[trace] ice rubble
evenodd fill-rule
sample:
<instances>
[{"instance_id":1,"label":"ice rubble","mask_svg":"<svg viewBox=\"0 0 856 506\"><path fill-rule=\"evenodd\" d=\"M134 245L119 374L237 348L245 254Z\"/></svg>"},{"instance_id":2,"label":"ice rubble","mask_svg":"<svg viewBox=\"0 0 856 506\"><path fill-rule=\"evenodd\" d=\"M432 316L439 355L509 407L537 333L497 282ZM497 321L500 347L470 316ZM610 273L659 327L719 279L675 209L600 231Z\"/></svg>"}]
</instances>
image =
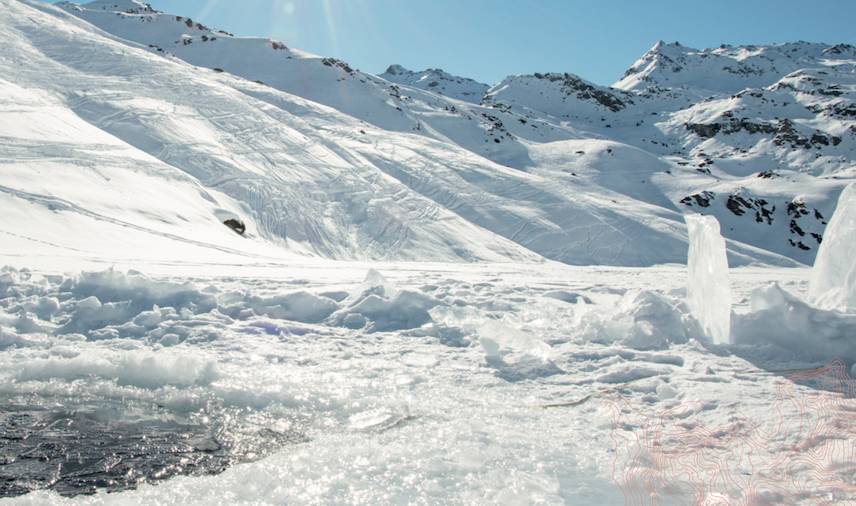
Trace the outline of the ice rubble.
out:
<instances>
[{"instance_id":1,"label":"ice rubble","mask_svg":"<svg viewBox=\"0 0 856 506\"><path fill-rule=\"evenodd\" d=\"M353 329L364 329L368 332L391 331L416 328L431 321L429 310L445 303L429 295L411 290L398 290L378 271L370 269L363 283L348 296L342 303L344 307L329 316L332 324Z\"/></svg>"},{"instance_id":2,"label":"ice rubble","mask_svg":"<svg viewBox=\"0 0 856 506\"><path fill-rule=\"evenodd\" d=\"M580 342L593 342L607 345L620 344L637 350L651 350L666 349L675 344L684 344L693 339L703 339L704 334L686 303L679 299L647 290L628 290L613 308L589 309L584 305L579 308L585 312L580 315L580 324L576 331Z\"/></svg>"},{"instance_id":3,"label":"ice rubble","mask_svg":"<svg viewBox=\"0 0 856 506\"><path fill-rule=\"evenodd\" d=\"M817 306L826 309L856 309L856 257L853 252L856 247L856 183L851 183L842 191L835 211L826 229L813 269L808 300Z\"/></svg>"},{"instance_id":4,"label":"ice rubble","mask_svg":"<svg viewBox=\"0 0 856 506\"><path fill-rule=\"evenodd\" d=\"M363 283L347 296L334 292L319 294L301 290L262 294L246 291L223 291L213 286L201 287L191 282L178 283L158 281L134 271L123 273L116 271L88 272L68 277L57 276L50 280L26 270L4 267L0 272L0 346L6 348L33 335L74 340L139 339L161 349L189 340L205 340L212 329L240 328L240 332L278 335L302 332L297 325L283 323L325 324L353 329L362 329L369 333L417 328L431 321L429 310L446 303L430 295L415 290L397 289L377 271L371 269ZM136 361L119 358L118 362L136 368ZM122 373L109 373L113 377L123 377ZM72 363L70 370L78 371Z\"/></svg>"},{"instance_id":5,"label":"ice rubble","mask_svg":"<svg viewBox=\"0 0 856 506\"><path fill-rule=\"evenodd\" d=\"M379 474L403 482L405 475L439 480L446 488L466 481L468 473L479 473L486 486L500 486L509 461L525 466L533 447L559 468L578 462L579 455L605 455L606 468L611 469L613 440L597 440L598 426L581 433L578 453L556 443L580 426L552 428L548 439L539 424L570 423L566 412L533 415L529 407L542 399L577 399L606 387L624 388L649 403L685 401L690 387L677 378L702 377L694 381L740 381L730 375L708 372L736 361L741 347L781 348L780 357L854 356L846 336L856 330L856 317L812 308L775 285L752 293L751 314L733 316L734 342L724 356L709 353L697 341L705 335L690 310L681 287L684 270L674 269L672 290L640 288L650 284L641 282L625 292L619 282L583 288L527 277L526 287L494 275L477 278L483 283L437 279L449 275L418 273L418 288L373 270L352 290L309 283L296 289L279 282L248 283L234 280L163 282L140 274L110 271L46 277L24 270L0 270L0 393L28 394L30 391L49 399L54 392L75 399L80 389L100 402L105 399L149 399L180 414L220 403L227 414L236 409L271 417L258 423L268 424L298 413L314 420L310 440L257 465L236 466L215 481L171 480L169 486L214 493L225 482L243 491L248 477L272 472L278 483L294 483L296 475L312 486L331 476L325 466L341 470L355 485L386 491L382 483L357 485L368 461ZM561 473L552 486L553 494L577 489ZM276 488L292 503L306 487ZM576 409L588 409L579 419L597 418L597 402ZM489 433L492 440L473 451L465 450ZM164 490L141 487L138 493L163 494ZM519 440L516 424L531 424ZM723 389L722 400L730 402L731 385ZM426 461L437 473L422 476ZM476 431L466 429L468 420L480 425Z\"/></svg>"},{"instance_id":6,"label":"ice rubble","mask_svg":"<svg viewBox=\"0 0 856 506\"><path fill-rule=\"evenodd\" d=\"M720 224L714 216L685 215L690 241L688 259L688 280L687 301L693 313L699 321L705 332L715 344L726 344L730 342L731 298L731 289L725 241L720 234Z\"/></svg>"},{"instance_id":7,"label":"ice rubble","mask_svg":"<svg viewBox=\"0 0 856 506\"><path fill-rule=\"evenodd\" d=\"M509 366L538 367L546 362L550 354L551 346L533 335L507 323L492 318L483 311L472 307L440 306L431 309L430 314L433 322L442 329L459 329L463 334L474 336L478 341L488 362L500 366Z\"/></svg>"}]
</instances>

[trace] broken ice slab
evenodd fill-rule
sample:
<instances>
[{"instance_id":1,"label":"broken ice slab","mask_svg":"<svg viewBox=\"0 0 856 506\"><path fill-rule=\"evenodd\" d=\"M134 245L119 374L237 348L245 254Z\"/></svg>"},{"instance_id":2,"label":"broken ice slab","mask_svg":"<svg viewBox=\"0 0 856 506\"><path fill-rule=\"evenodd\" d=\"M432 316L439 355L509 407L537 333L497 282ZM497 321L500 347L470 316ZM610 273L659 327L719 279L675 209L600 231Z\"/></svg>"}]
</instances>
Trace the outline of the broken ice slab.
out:
<instances>
[{"instance_id":1,"label":"broken ice slab","mask_svg":"<svg viewBox=\"0 0 856 506\"><path fill-rule=\"evenodd\" d=\"M809 293L809 302L823 309L834 310L856 309L856 256L854 252L856 248L856 183L851 183L842 191L835 211L828 224L813 267Z\"/></svg>"},{"instance_id":2,"label":"broken ice slab","mask_svg":"<svg viewBox=\"0 0 856 506\"><path fill-rule=\"evenodd\" d=\"M688 271L687 302L693 314L699 322L704 331L714 344L730 344L731 306L731 289L725 241L720 232L720 224L714 216L685 215L689 236Z\"/></svg>"}]
</instances>

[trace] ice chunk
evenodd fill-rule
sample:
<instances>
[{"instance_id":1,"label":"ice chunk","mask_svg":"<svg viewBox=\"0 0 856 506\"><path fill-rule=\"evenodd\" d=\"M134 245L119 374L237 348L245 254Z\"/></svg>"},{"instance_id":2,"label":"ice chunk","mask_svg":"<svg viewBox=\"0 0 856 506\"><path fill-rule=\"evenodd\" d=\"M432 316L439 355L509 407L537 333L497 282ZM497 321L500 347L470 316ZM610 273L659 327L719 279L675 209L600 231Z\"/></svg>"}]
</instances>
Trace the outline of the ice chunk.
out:
<instances>
[{"instance_id":1,"label":"ice chunk","mask_svg":"<svg viewBox=\"0 0 856 506\"><path fill-rule=\"evenodd\" d=\"M725 242L720 233L720 224L714 216L685 215L690 240L688 260L688 278L687 301L692 313L699 321L704 331L716 345L730 343L731 298L731 290Z\"/></svg>"},{"instance_id":2,"label":"ice chunk","mask_svg":"<svg viewBox=\"0 0 856 506\"><path fill-rule=\"evenodd\" d=\"M689 316L689 307L683 300L675 299L648 290L629 290L613 309L587 311L580 319L579 335L583 340L605 344L621 343L625 346L641 350L665 349L674 344L688 343L689 339L700 337L697 326Z\"/></svg>"},{"instance_id":3,"label":"ice chunk","mask_svg":"<svg viewBox=\"0 0 856 506\"><path fill-rule=\"evenodd\" d=\"M361 328L366 325L366 332L392 331L416 328L431 321L429 311L437 306L443 306L447 304L429 295L409 290L400 290L390 299L383 298L375 294L370 294L349 307L344 308L330 315L329 321L335 325L351 328Z\"/></svg>"},{"instance_id":4,"label":"ice chunk","mask_svg":"<svg viewBox=\"0 0 856 506\"><path fill-rule=\"evenodd\" d=\"M856 183L851 183L842 191L835 211L827 227L814 264L809 291L809 302L824 309L856 309L856 257L853 252L856 247Z\"/></svg>"},{"instance_id":5,"label":"ice chunk","mask_svg":"<svg viewBox=\"0 0 856 506\"><path fill-rule=\"evenodd\" d=\"M678 395L678 391L673 388L673 387L666 383L661 383L657 386L656 391L657 395L663 400L672 399Z\"/></svg>"},{"instance_id":6,"label":"ice chunk","mask_svg":"<svg viewBox=\"0 0 856 506\"><path fill-rule=\"evenodd\" d=\"M478 335L478 340L488 360L500 361L507 365L520 365L546 362L552 349L550 345L527 332L487 317L485 313L472 307L436 307L430 310L430 314L435 324L450 327L460 328L464 333Z\"/></svg>"},{"instance_id":7,"label":"ice chunk","mask_svg":"<svg viewBox=\"0 0 856 506\"><path fill-rule=\"evenodd\" d=\"M270 298L262 298L256 297L250 298L249 304L257 315L264 315L270 318L296 321L307 323L317 323L328 317L339 308L338 304L331 299L306 292L302 291L278 295Z\"/></svg>"},{"instance_id":8,"label":"ice chunk","mask_svg":"<svg viewBox=\"0 0 856 506\"><path fill-rule=\"evenodd\" d=\"M794 301L796 298L784 291L777 283L774 282L764 287L755 289L751 292L750 301L750 309L753 313L769 309L781 307L790 302Z\"/></svg>"},{"instance_id":9,"label":"ice chunk","mask_svg":"<svg viewBox=\"0 0 856 506\"><path fill-rule=\"evenodd\" d=\"M358 301L371 295L375 295L384 299L389 299L395 296L398 291L381 273L374 269L369 269L365 279L343 302L346 306L350 306Z\"/></svg>"},{"instance_id":10,"label":"ice chunk","mask_svg":"<svg viewBox=\"0 0 856 506\"><path fill-rule=\"evenodd\" d=\"M515 364L533 361L546 361L551 351L550 345L525 332L487 318L479 330L479 341L488 359L500 359L507 364Z\"/></svg>"}]
</instances>

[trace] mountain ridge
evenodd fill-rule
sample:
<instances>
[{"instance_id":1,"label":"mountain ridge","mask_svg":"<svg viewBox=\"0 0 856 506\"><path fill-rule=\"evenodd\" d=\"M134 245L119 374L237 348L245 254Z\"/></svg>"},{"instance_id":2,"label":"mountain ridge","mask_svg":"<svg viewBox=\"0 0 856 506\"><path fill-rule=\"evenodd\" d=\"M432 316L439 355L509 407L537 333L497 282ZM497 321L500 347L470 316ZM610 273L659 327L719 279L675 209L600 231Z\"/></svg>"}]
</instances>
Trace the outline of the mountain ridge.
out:
<instances>
[{"instance_id":1,"label":"mountain ridge","mask_svg":"<svg viewBox=\"0 0 856 506\"><path fill-rule=\"evenodd\" d=\"M394 63L388 67L386 71L378 76L390 82L407 85L420 89L433 92L460 100L476 103L480 102L490 87L486 84L480 83L468 78L460 77L449 74L440 69L430 69L414 72Z\"/></svg>"}]
</instances>

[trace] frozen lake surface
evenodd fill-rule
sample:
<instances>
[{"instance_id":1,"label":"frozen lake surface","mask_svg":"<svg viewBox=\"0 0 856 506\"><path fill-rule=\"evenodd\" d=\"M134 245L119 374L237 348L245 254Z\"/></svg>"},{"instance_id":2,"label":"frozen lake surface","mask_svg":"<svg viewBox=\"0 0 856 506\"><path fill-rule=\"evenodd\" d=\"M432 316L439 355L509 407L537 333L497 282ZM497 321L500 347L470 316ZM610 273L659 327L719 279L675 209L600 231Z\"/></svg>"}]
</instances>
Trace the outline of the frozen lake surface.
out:
<instances>
[{"instance_id":1,"label":"frozen lake surface","mask_svg":"<svg viewBox=\"0 0 856 506\"><path fill-rule=\"evenodd\" d=\"M633 269L558 265L361 264L308 262L304 265L247 267L150 265L146 275L118 267L61 274L6 268L0 279L0 402L4 407L4 439L2 490L12 504L295 503L317 504L498 503L507 504L622 503L637 485L632 477L655 473L647 486L665 487L679 505L701 494L737 494L738 504L769 496L775 473L760 464L774 462L789 477L774 488L789 498L805 497L806 483L835 498L856 497L848 474L854 463L852 452L831 451L847 435L827 424L848 419L817 416L847 381L846 373L824 389L811 380L788 382L795 370L827 366L827 355L791 349L763 336L745 337L765 314L750 311L751 291L774 282L798 298L807 292L810 269L732 268L734 323L741 342L728 346L705 345L685 303L686 266ZM658 433L662 445L677 427L698 444L672 447L683 456L704 451L712 440L743 457L718 468L715 480L690 479L679 466L657 471L646 439ZM805 466L792 467L795 444L804 452L820 452L816 465L830 476L807 482ZM803 420L802 433L776 416ZM751 479L756 485L747 490L728 485Z\"/></svg>"}]
</instances>

